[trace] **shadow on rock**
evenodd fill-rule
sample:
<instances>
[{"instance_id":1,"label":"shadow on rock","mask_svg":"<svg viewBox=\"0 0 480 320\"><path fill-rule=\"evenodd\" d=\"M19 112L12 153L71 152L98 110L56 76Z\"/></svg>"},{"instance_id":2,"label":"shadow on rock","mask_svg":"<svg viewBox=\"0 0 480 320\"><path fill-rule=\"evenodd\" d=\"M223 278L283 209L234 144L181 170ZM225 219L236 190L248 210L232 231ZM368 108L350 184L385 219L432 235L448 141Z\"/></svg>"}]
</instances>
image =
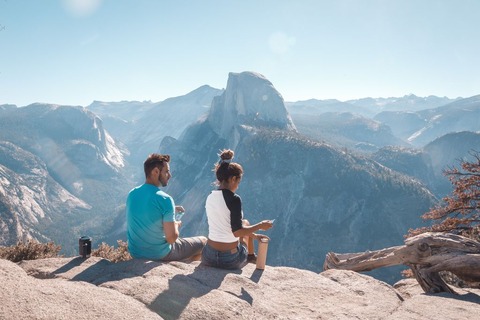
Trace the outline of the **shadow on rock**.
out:
<instances>
[{"instance_id":1,"label":"shadow on rock","mask_svg":"<svg viewBox=\"0 0 480 320\"><path fill-rule=\"evenodd\" d=\"M473 303L480 304L480 296L472 292L467 292L469 293L461 294L451 294L447 293L431 294L426 294L435 297L442 298L459 300L467 302L471 302Z\"/></svg>"},{"instance_id":2,"label":"shadow on rock","mask_svg":"<svg viewBox=\"0 0 480 320\"><path fill-rule=\"evenodd\" d=\"M205 295L214 290L219 288L227 275L232 273L237 274L241 274L243 270L226 270L207 267L200 264L195 268L193 273L185 275L176 275L168 281L169 284L168 289L161 293L148 307L166 319L178 319L191 300ZM246 301L251 303L251 296L247 295Z\"/></svg>"},{"instance_id":3,"label":"shadow on rock","mask_svg":"<svg viewBox=\"0 0 480 320\"><path fill-rule=\"evenodd\" d=\"M78 257L73 259L63 266L54 271L53 274L56 275L63 273L75 268L85 268L70 279L73 281L83 281L98 285L111 281L117 281L128 278L131 278L143 275L154 268L164 263L158 262L137 259L116 263L103 259L97 261L87 260L81 257Z\"/></svg>"},{"instance_id":4,"label":"shadow on rock","mask_svg":"<svg viewBox=\"0 0 480 320\"><path fill-rule=\"evenodd\" d=\"M51 273L54 275L56 275L64 273L72 269L81 265L85 260L85 259L81 257L78 257L74 258L64 265Z\"/></svg>"},{"instance_id":5,"label":"shadow on rock","mask_svg":"<svg viewBox=\"0 0 480 320\"><path fill-rule=\"evenodd\" d=\"M255 269L255 270L252 274L250 278L253 282L258 283L263 273L263 270L257 269Z\"/></svg>"}]
</instances>

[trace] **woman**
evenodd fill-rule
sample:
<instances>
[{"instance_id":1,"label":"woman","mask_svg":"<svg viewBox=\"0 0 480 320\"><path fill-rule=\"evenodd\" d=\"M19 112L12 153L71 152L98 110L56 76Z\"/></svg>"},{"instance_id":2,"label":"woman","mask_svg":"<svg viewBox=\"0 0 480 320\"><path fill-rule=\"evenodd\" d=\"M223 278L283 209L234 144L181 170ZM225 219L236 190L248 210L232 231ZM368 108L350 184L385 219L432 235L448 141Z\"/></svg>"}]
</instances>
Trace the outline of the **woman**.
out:
<instances>
[{"instance_id":1,"label":"woman","mask_svg":"<svg viewBox=\"0 0 480 320\"><path fill-rule=\"evenodd\" d=\"M248 260L254 262L256 257L254 252L253 239L269 238L264 235L254 234L259 230L269 230L272 226L272 221L266 220L251 226L243 217L241 198L235 193L240 183L243 173L243 169L241 165L232 161L234 154L233 150L223 150L220 155L220 160L215 166L214 170L216 174L218 189L211 192L206 201L206 210L209 228L208 241L202 252L202 263L206 265L226 269L237 269L243 267Z\"/></svg>"}]
</instances>

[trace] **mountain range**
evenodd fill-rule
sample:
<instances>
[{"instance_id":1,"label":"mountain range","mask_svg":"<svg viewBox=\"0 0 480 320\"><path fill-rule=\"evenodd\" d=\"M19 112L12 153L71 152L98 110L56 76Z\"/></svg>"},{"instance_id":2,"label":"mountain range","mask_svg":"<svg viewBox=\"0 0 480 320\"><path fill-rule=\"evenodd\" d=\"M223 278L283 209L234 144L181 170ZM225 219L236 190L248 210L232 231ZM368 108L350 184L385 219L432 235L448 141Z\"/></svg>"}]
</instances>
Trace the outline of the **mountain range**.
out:
<instances>
[{"instance_id":1,"label":"mountain range","mask_svg":"<svg viewBox=\"0 0 480 320\"><path fill-rule=\"evenodd\" d=\"M95 102L86 107L37 104L22 107L0 105L0 226L2 233L0 244L9 245L23 239L52 240L62 245L65 254L75 254L78 237L88 233L98 245L102 240L114 245L117 239L125 239L124 201L128 190L144 181L142 162L150 152L162 152L172 155L171 166L173 177L166 191L187 210L181 232L183 236L208 233L204 208L205 198L214 187L213 169L219 150L226 148L235 149L235 160L243 165L245 174L238 192L243 200L245 217L254 223L264 219L276 219L274 228L267 233L271 238L268 261L270 265L299 267L319 271L327 251L350 252L381 248L401 243L408 229L426 224L419 217L452 189L442 172L445 167L456 165L456 160L468 156L472 150L480 150L479 124L480 96L453 99L433 97L371 98L343 102L311 100L294 103L286 102L268 79L255 72L229 73L225 90L203 86L185 95L154 103L149 101ZM396 271L387 271L379 277L391 280L399 275Z\"/></svg>"}]
</instances>

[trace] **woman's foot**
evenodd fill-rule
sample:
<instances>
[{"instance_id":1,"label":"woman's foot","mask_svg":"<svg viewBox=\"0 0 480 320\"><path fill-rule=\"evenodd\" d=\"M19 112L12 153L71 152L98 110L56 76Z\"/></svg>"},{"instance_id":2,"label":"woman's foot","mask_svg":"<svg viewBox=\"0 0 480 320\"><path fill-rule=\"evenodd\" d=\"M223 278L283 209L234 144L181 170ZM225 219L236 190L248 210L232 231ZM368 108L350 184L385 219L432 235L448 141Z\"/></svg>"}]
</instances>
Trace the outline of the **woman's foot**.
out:
<instances>
[{"instance_id":1,"label":"woman's foot","mask_svg":"<svg viewBox=\"0 0 480 320\"><path fill-rule=\"evenodd\" d=\"M247 258L247 262L250 263L256 263L257 257L258 256L254 253L252 254L248 254Z\"/></svg>"}]
</instances>

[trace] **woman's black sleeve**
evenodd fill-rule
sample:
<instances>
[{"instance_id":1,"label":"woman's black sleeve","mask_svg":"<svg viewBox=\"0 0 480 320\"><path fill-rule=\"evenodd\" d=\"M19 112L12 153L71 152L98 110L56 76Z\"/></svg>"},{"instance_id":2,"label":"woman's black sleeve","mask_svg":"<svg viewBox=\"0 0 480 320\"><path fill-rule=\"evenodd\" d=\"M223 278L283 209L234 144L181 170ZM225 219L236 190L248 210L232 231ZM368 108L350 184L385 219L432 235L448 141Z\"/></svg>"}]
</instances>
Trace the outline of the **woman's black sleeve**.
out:
<instances>
[{"instance_id":1,"label":"woman's black sleeve","mask_svg":"<svg viewBox=\"0 0 480 320\"><path fill-rule=\"evenodd\" d=\"M230 211L231 224L232 232L234 232L243 228L242 221L243 218L241 197L228 190L224 190L223 195L227 206Z\"/></svg>"}]
</instances>

